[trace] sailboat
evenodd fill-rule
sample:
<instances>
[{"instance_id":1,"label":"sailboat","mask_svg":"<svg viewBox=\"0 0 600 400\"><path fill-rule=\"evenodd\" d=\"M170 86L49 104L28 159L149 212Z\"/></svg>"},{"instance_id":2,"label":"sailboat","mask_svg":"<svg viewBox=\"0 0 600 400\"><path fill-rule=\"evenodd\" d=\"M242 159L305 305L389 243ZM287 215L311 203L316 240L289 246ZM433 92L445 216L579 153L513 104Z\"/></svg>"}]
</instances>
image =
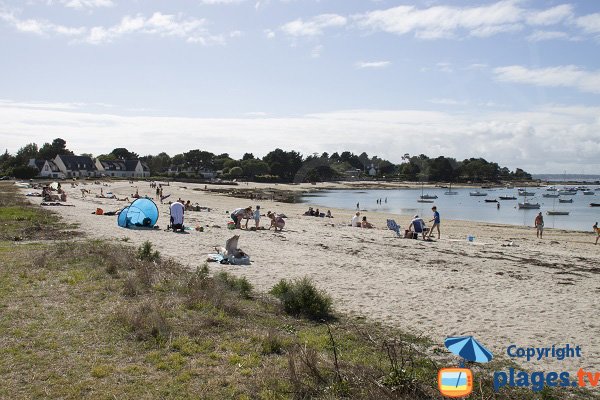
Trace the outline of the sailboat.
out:
<instances>
[{"instance_id":1,"label":"sailboat","mask_svg":"<svg viewBox=\"0 0 600 400\"><path fill-rule=\"evenodd\" d=\"M523 203L519 202L518 203L518 209L538 209L540 208L540 204L538 203L531 203L527 201L527 193L526 191L523 195L525 198Z\"/></svg>"},{"instance_id":2,"label":"sailboat","mask_svg":"<svg viewBox=\"0 0 600 400\"><path fill-rule=\"evenodd\" d=\"M547 215L569 215L569 211L559 211L555 209L556 198L553 201L553 209L547 211Z\"/></svg>"},{"instance_id":3,"label":"sailboat","mask_svg":"<svg viewBox=\"0 0 600 400\"><path fill-rule=\"evenodd\" d=\"M455 191L452 191L452 182L450 182L450 185L448 191L444 192L444 195L456 195L459 193Z\"/></svg>"},{"instance_id":4,"label":"sailboat","mask_svg":"<svg viewBox=\"0 0 600 400\"><path fill-rule=\"evenodd\" d=\"M423 182L421 182L421 195L417 202L424 203L433 203L433 200L430 199L437 199L437 196L425 195L423 193Z\"/></svg>"}]
</instances>

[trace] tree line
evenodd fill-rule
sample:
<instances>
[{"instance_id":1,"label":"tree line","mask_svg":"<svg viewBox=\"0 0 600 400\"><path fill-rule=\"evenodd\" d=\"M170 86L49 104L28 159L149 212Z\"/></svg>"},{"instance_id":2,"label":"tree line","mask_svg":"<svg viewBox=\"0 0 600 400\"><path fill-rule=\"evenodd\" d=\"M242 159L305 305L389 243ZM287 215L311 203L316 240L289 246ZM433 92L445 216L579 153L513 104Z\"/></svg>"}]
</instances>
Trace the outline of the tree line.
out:
<instances>
[{"instance_id":1,"label":"tree line","mask_svg":"<svg viewBox=\"0 0 600 400\"><path fill-rule=\"evenodd\" d=\"M279 148L271 151L261 158L246 152L241 159L235 159L227 153L217 154L204 150L196 149L171 156L164 152L154 155L141 156L125 148L115 148L109 153L96 156L99 160L124 160L139 159L148 165L151 175L157 177L169 174L179 178L196 178L205 173L218 171L222 179L245 179L266 182L311 182L328 181L349 178L364 178L413 181L466 182L496 182L510 180L531 180L531 175L518 167L512 172L507 168L481 158L471 158L460 161L453 158L441 156L432 159L423 154L417 155L403 154L401 164L396 164L376 156L370 156L365 152L357 155L349 151L304 155L295 151L285 151ZM23 178L34 177L38 172L27 166L29 158L51 160L60 154L75 154L66 147L66 140L58 138L49 143L44 143L40 148L34 142L23 146L13 155L6 151L0 158L0 174ZM79 155L92 157L91 153Z\"/></svg>"}]
</instances>

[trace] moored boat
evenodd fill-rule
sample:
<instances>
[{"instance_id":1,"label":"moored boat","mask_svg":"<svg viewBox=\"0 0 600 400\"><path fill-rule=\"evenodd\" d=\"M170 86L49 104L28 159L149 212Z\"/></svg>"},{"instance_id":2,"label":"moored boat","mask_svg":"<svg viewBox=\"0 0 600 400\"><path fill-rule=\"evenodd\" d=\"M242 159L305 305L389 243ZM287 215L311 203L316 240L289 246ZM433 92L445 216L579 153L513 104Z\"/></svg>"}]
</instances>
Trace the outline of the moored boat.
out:
<instances>
[{"instance_id":1,"label":"moored boat","mask_svg":"<svg viewBox=\"0 0 600 400\"><path fill-rule=\"evenodd\" d=\"M593 207L600 207L600 203L590 203L590 206Z\"/></svg>"},{"instance_id":2,"label":"moored boat","mask_svg":"<svg viewBox=\"0 0 600 400\"><path fill-rule=\"evenodd\" d=\"M563 211L549 210L548 212L547 210L547 215L569 215L569 212L567 211Z\"/></svg>"},{"instance_id":3,"label":"moored boat","mask_svg":"<svg viewBox=\"0 0 600 400\"><path fill-rule=\"evenodd\" d=\"M423 199L437 199L438 197L437 195L433 195L425 194L426 195L421 195L420 198Z\"/></svg>"},{"instance_id":4,"label":"moored boat","mask_svg":"<svg viewBox=\"0 0 600 400\"><path fill-rule=\"evenodd\" d=\"M515 200L518 198L514 196L499 196L499 199L502 200Z\"/></svg>"},{"instance_id":5,"label":"moored boat","mask_svg":"<svg viewBox=\"0 0 600 400\"><path fill-rule=\"evenodd\" d=\"M540 204L538 203L530 203L526 201L523 203L518 203L518 208L521 209L538 209L540 208Z\"/></svg>"},{"instance_id":6,"label":"moored boat","mask_svg":"<svg viewBox=\"0 0 600 400\"><path fill-rule=\"evenodd\" d=\"M545 198L557 198L560 196L557 194L544 193L542 196Z\"/></svg>"},{"instance_id":7,"label":"moored boat","mask_svg":"<svg viewBox=\"0 0 600 400\"><path fill-rule=\"evenodd\" d=\"M582 192L584 193L582 194L587 195L595 195L595 192L591 190L587 190Z\"/></svg>"},{"instance_id":8,"label":"moored boat","mask_svg":"<svg viewBox=\"0 0 600 400\"><path fill-rule=\"evenodd\" d=\"M573 199L572 198L570 199L559 199L559 203L573 203Z\"/></svg>"},{"instance_id":9,"label":"moored boat","mask_svg":"<svg viewBox=\"0 0 600 400\"><path fill-rule=\"evenodd\" d=\"M496 199L485 199L484 201L487 203L496 203L499 201Z\"/></svg>"},{"instance_id":10,"label":"moored boat","mask_svg":"<svg viewBox=\"0 0 600 400\"><path fill-rule=\"evenodd\" d=\"M518 195L521 196L534 196L535 194L535 192L527 192L527 191L523 189L519 189L518 191Z\"/></svg>"},{"instance_id":11,"label":"moored boat","mask_svg":"<svg viewBox=\"0 0 600 400\"><path fill-rule=\"evenodd\" d=\"M470 196L487 196L488 194L488 193L477 191L473 192L469 192Z\"/></svg>"}]
</instances>

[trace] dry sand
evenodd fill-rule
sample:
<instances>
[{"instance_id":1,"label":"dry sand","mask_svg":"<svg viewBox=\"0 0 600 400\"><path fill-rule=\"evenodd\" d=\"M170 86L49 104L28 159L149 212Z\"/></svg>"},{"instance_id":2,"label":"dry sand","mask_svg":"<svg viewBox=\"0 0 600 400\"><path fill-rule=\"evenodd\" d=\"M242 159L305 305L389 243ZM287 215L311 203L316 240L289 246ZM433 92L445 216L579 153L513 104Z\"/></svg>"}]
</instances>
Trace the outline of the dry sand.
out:
<instances>
[{"instance_id":1,"label":"dry sand","mask_svg":"<svg viewBox=\"0 0 600 400\"><path fill-rule=\"evenodd\" d=\"M600 297L600 246L593 246L594 235L547 229L543 240L537 240L533 228L442 220L442 239L431 242L396 238L394 232L384 229L386 218L394 218L405 229L409 223L409 218L368 212L368 219L378 228L371 230L347 227L353 211L332 209L334 219L303 216L306 205L244 200L202 191L203 185L172 183L164 188L164 194L171 193L169 200L184 199L212 208L211 212L186 212L185 223L190 226L204 225L205 231L180 234L164 231L168 224L168 204L160 205L159 230L130 230L117 227L116 217L92 215L97 206L109 211L117 210L127 203L94 197L103 187L104 193L111 191L122 197L136 192L153 197L155 191L146 183L112 182L109 187L91 184L74 188L65 183L69 201L75 207L52 207L68 221L78 223L87 236L119 241L125 238L135 247L149 239L161 254L172 257L191 268L200 266L215 246L222 246L232 234L226 227L231 209L259 204L264 212L271 210L288 216L284 232L236 230L241 236L239 246L251 256L252 266L234 266L211 264L211 270L224 270L247 278L260 290L266 291L281 278L309 277L334 297L336 310L365 317L427 336L442 345L444 337L452 335L473 335L490 348L496 356L504 356L508 345L543 347L568 344L582 347L582 358L521 364L535 369L575 372L581 367L600 371L600 325L597 314ZM278 189L299 190L313 185L277 185ZM82 200L81 187L89 189L93 195ZM465 239L469 233L477 237L472 244ZM267 225L268 219L263 217L260 225ZM250 184L265 189L267 185Z\"/></svg>"}]
</instances>

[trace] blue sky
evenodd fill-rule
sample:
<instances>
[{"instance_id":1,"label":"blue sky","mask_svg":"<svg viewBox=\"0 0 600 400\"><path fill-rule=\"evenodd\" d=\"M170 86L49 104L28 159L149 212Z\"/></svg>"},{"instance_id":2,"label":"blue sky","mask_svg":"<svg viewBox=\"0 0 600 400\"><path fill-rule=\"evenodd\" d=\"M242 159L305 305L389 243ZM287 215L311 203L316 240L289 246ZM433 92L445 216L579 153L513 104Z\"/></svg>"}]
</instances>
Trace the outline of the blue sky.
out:
<instances>
[{"instance_id":1,"label":"blue sky","mask_svg":"<svg viewBox=\"0 0 600 400\"><path fill-rule=\"evenodd\" d=\"M487 158L512 168L522 167L532 172L600 173L600 2L522 1L261 0L130 0L0 0L0 141L11 153L30 141L40 144L61 136L74 151L100 154L122 146L141 154L176 153L198 148L239 157L249 151L261 156L275 147L298 150L304 154L348 150L382 156L398 163L403 153Z\"/></svg>"}]
</instances>

